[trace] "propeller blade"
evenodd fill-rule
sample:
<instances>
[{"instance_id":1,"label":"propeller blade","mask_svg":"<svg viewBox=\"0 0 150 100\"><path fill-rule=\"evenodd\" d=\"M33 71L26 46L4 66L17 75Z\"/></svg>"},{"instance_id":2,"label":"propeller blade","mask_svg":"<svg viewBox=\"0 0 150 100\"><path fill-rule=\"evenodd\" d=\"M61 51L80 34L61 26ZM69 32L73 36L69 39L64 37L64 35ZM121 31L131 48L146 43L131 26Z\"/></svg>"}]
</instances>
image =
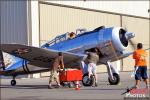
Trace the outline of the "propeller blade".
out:
<instances>
[{"instance_id":1,"label":"propeller blade","mask_svg":"<svg viewBox=\"0 0 150 100\"><path fill-rule=\"evenodd\" d=\"M136 48L135 44L137 44L132 40L130 39L129 41L133 50L137 49Z\"/></svg>"},{"instance_id":2,"label":"propeller blade","mask_svg":"<svg viewBox=\"0 0 150 100\"><path fill-rule=\"evenodd\" d=\"M128 40L131 45L132 50L134 51L136 48L135 44L136 46L136 42L131 39L130 39ZM127 32L128 31L126 26L124 26L125 31Z\"/></svg>"}]
</instances>

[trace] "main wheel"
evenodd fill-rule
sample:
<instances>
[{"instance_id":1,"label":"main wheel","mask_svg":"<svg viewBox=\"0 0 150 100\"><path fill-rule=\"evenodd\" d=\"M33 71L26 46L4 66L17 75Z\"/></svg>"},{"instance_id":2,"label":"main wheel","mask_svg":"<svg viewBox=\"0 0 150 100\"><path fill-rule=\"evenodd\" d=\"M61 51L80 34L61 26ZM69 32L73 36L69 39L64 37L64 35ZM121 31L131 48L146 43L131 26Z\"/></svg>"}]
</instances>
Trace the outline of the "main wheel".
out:
<instances>
[{"instance_id":1,"label":"main wheel","mask_svg":"<svg viewBox=\"0 0 150 100\"><path fill-rule=\"evenodd\" d=\"M89 80L88 78L88 73L86 73L85 75L84 73L82 80L82 84L85 86L92 86L94 82L94 77L95 76L91 75Z\"/></svg>"},{"instance_id":2,"label":"main wheel","mask_svg":"<svg viewBox=\"0 0 150 100\"><path fill-rule=\"evenodd\" d=\"M114 80L110 80L112 79L108 78L109 83L111 84L109 85L117 85L120 81L120 77L117 73L113 73Z\"/></svg>"},{"instance_id":3,"label":"main wheel","mask_svg":"<svg viewBox=\"0 0 150 100\"><path fill-rule=\"evenodd\" d=\"M11 85L14 86L16 85L16 80L11 80Z\"/></svg>"}]
</instances>

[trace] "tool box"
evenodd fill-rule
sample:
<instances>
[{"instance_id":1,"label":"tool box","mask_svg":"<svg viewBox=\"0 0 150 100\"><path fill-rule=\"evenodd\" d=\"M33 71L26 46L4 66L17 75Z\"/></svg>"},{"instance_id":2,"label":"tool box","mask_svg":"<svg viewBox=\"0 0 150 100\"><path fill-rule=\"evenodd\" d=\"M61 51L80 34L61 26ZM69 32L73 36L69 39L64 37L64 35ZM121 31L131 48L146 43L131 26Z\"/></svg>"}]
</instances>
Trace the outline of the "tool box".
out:
<instances>
[{"instance_id":1,"label":"tool box","mask_svg":"<svg viewBox=\"0 0 150 100\"><path fill-rule=\"evenodd\" d=\"M81 81L82 79L83 73L82 75L82 70L74 69L68 69L59 73L60 82L70 82L77 81Z\"/></svg>"}]
</instances>

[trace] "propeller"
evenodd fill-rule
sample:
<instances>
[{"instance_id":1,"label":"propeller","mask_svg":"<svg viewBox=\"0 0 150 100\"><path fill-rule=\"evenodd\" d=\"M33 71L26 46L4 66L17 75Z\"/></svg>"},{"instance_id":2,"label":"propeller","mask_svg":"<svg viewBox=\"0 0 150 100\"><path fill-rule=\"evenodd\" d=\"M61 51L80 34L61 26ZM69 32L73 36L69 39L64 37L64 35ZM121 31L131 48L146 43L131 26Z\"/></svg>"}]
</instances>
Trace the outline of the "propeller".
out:
<instances>
[{"instance_id":1,"label":"propeller","mask_svg":"<svg viewBox=\"0 0 150 100\"><path fill-rule=\"evenodd\" d=\"M131 39L129 41L131 45L132 50L135 50L136 48L135 44L137 43Z\"/></svg>"},{"instance_id":2,"label":"propeller","mask_svg":"<svg viewBox=\"0 0 150 100\"><path fill-rule=\"evenodd\" d=\"M135 44L136 46L136 42L131 38L130 39L130 33L127 35L129 35L129 39L128 40L131 45L132 50L134 51L136 48ZM124 28L127 33L128 31L126 25ZM131 36L132 37L136 36L134 35L135 36Z\"/></svg>"}]
</instances>

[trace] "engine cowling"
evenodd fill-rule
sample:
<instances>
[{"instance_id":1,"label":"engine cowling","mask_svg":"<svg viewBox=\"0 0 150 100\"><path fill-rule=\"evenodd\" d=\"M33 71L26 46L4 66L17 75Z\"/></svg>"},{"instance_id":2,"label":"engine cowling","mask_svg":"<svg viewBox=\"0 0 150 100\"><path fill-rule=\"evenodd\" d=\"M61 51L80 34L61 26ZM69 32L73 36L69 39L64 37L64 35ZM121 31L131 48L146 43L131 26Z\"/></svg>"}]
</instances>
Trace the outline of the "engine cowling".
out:
<instances>
[{"instance_id":1,"label":"engine cowling","mask_svg":"<svg viewBox=\"0 0 150 100\"><path fill-rule=\"evenodd\" d=\"M113 28L112 33L112 41L115 47L118 51L124 51L128 46L128 40L129 40L135 36L135 34L134 33L130 33L125 30L124 29L120 27L115 27L117 28Z\"/></svg>"}]
</instances>

